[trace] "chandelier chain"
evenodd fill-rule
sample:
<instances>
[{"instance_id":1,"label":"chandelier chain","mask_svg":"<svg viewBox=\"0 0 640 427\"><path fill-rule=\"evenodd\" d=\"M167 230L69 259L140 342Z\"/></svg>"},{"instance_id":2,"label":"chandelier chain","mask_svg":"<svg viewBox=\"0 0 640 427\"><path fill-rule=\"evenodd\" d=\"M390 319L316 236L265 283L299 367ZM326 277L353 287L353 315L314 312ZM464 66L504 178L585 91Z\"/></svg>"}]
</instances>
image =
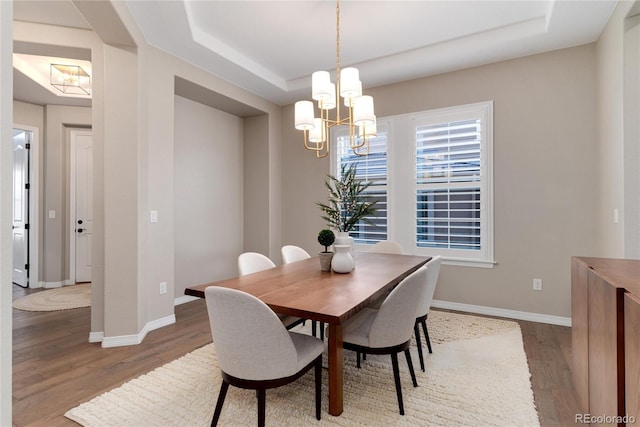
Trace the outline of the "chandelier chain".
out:
<instances>
[{"instance_id":1,"label":"chandelier chain","mask_svg":"<svg viewBox=\"0 0 640 427\"><path fill-rule=\"evenodd\" d=\"M340 13L339 0L336 0L336 79L339 79L340 71Z\"/></svg>"}]
</instances>

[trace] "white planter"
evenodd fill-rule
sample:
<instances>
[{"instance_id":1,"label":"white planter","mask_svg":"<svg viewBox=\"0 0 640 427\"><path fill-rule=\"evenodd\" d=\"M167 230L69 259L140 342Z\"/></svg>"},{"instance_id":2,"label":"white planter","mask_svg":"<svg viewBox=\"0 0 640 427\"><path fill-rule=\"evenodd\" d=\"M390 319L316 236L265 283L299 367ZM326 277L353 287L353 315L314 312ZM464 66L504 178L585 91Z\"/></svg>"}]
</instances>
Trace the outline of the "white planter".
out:
<instances>
[{"instance_id":1,"label":"white planter","mask_svg":"<svg viewBox=\"0 0 640 427\"><path fill-rule=\"evenodd\" d=\"M319 252L319 257L321 265L321 271L327 271L327 272L331 271L331 264L334 253L332 252Z\"/></svg>"}]
</instances>

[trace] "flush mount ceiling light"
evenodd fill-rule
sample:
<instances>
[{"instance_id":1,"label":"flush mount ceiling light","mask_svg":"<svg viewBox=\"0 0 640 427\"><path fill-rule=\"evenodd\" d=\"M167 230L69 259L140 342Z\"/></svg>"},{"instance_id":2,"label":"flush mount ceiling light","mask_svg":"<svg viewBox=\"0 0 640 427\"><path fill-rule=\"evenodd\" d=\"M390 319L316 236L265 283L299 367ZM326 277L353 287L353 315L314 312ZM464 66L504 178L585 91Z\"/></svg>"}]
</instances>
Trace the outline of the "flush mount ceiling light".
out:
<instances>
[{"instance_id":1,"label":"flush mount ceiling light","mask_svg":"<svg viewBox=\"0 0 640 427\"><path fill-rule=\"evenodd\" d=\"M50 84L61 92L66 94L85 95L90 95L91 83L91 78L82 67L76 65L54 64L52 63L50 67Z\"/></svg>"},{"instance_id":2,"label":"flush mount ceiling light","mask_svg":"<svg viewBox=\"0 0 640 427\"><path fill-rule=\"evenodd\" d=\"M340 15L339 0L336 0L336 84L331 83L329 71L317 71L312 74L312 99L316 101L321 117L315 117L313 101L298 101L295 105L295 128L303 131L305 149L315 151L317 158L326 157L329 153L329 130L335 126L347 126L349 130L350 146L354 154L362 156L369 155L369 139L377 135L373 101L371 96L362 95L362 84L359 78L359 72L357 68L350 67L340 70ZM340 97L342 97L348 114L342 119L340 109Z\"/></svg>"}]
</instances>

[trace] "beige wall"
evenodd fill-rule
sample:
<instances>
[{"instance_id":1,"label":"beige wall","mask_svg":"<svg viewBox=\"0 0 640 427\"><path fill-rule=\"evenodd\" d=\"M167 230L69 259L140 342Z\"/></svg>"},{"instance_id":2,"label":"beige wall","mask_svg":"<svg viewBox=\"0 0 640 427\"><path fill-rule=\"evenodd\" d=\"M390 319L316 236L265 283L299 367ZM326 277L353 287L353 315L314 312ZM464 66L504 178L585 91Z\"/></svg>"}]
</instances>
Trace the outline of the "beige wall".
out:
<instances>
[{"instance_id":1,"label":"beige wall","mask_svg":"<svg viewBox=\"0 0 640 427\"><path fill-rule=\"evenodd\" d=\"M12 244L11 231L9 227L3 226L0 230L0 285L0 319L0 397L0 425L6 426L11 425L12 403L12 337L12 286L8 286L11 280L12 262ZM12 45L12 30L13 8L12 2L0 2L0 141L10 141L12 137L12 96L13 92ZM8 224L12 219L12 144L2 143L0 147L0 224Z\"/></svg>"},{"instance_id":2,"label":"beige wall","mask_svg":"<svg viewBox=\"0 0 640 427\"><path fill-rule=\"evenodd\" d=\"M632 2L620 2L599 40L596 46L597 61L598 115L598 179L597 183L598 209L598 225L597 229L599 244L597 255L616 258L632 257L640 259L640 218L639 199L640 185L638 172L640 161L640 143L637 127L639 113L637 103L640 94L637 82L633 84L640 70L637 57L640 46L638 38L637 20L626 19L635 3ZM619 211L619 223L614 223L613 216L614 208ZM635 99L636 103L629 103L628 98ZM628 72L633 76L629 81Z\"/></svg>"},{"instance_id":3,"label":"beige wall","mask_svg":"<svg viewBox=\"0 0 640 427\"><path fill-rule=\"evenodd\" d=\"M244 128L245 148L243 154L243 161L245 174L243 192L243 204L247 206L253 206L265 212L269 212L270 197L269 180L263 178L269 176L269 170L273 166L265 159L269 159L268 129L269 124L267 115L260 115L244 119ZM244 233L243 251L259 252L269 256L270 252L269 235L269 214L263 217L246 215L243 226Z\"/></svg>"},{"instance_id":4,"label":"beige wall","mask_svg":"<svg viewBox=\"0 0 640 427\"><path fill-rule=\"evenodd\" d=\"M175 209L173 196L174 192L174 108L175 102L174 75L203 87L203 90L212 91L264 112L268 118L260 132L266 136L272 121L280 121L280 112L278 107L227 83L201 70L149 46L140 49L145 78L141 83L142 101L141 108L145 113L141 120L143 142L145 149L143 157L148 163L144 179L145 191L141 192L139 206L143 213L142 226L146 231L146 253L144 266L147 276L140 285L148 297L149 314L152 319L173 313L173 297L178 295L174 285ZM251 197L252 192L259 194L256 189L248 187L250 207L244 206L244 221L263 220L274 216L270 208L258 207ZM256 171L245 167L243 181L269 182L268 174L270 165L265 168ZM248 242L254 246L269 247L269 240L279 240L279 235L270 234L250 237L257 243ZM148 224L149 209L158 210L160 220L157 224ZM270 136L267 140L263 140L266 154L280 141ZM169 283L168 295L158 295L159 283L164 281Z\"/></svg>"},{"instance_id":5,"label":"beige wall","mask_svg":"<svg viewBox=\"0 0 640 427\"><path fill-rule=\"evenodd\" d=\"M373 89L364 91L375 98L377 116L381 117L489 100L494 100L494 172L495 256L497 264L493 269L443 266L435 298L444 301L565 317L570 317L570 274L569 261L571 256L593 254L596 248L596 200L594 196L596 159L596 137L595 46L586 45ZM318 251L315 235L324 225L313 202L327 198L322 186L324 174L328 173L328 161L314 159L313 154L302 149L301 134L293 128L292 108L287 106L283 121L283 225L283 241L300 245L310 251ZM532 278L542 278L543 292L532 292ZM412 141L393 141L408 144Z\"/></svg>"},{"instance_id":6,"label":"beige wall","mask_svg":"<svg viewBox=\"0 0 640 427\"><path fill-rule=\"evenodd\" d=\"M175 298L182 297L187 286L219 280L237 275L237 258L243 249L243 119L179 96L175 96L174 177L174 212Z\"/></svg>"},{"instance_id":7,"label":"beige wall","mask_svg":"<svg viewBox=\"0 0 640 427\"><path fill-rule=\"evenodd\" d=\"M44 106L13 100L13 122L16 124L24 125L38 128L40 134L43 134L44 124Z\"/></svg>"},{"instance_id":8,"label":"beige wall","mask_svg":"<svg viewBox=\"0 0 640 427\"><path fill-rule=\"evenodd\" d=\"M143 274L140 263L142 240L139 235L142 214L139 205L141 174L141 142L139 136L140 110L136 94L139 89L137 54L131 50L105 45L104 50L105 69L104 80L104 191L103 195L104 205L104 303L105 307L104 326L105 338L136 335L146 323L145 293L139 288Z\"/></svg>"}]
</instances>

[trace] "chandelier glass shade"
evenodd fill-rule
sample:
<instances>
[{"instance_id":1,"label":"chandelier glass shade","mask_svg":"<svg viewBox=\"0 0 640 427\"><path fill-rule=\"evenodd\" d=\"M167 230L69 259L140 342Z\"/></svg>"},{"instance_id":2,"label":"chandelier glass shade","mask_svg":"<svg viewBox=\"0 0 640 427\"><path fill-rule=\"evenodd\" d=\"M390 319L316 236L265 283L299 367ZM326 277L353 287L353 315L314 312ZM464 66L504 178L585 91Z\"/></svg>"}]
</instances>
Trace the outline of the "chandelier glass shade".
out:
<instances>
[{"instance_id":1,"label":"chandelier glass shade","mask_svg":"<svg viewBox=\"0 0 640 427\"><path fill-rule=\"evenodd\" d=\"M84 95L90 95L91 83L90 77L82 67L75 65L51 64L50 69L50 84L63 93L67 94Z\"/></svg>"},{"instance_id":2,"label":"chandelier glass shade","mask_svg":"<svg viewBox=\"0 0 640 427\"><path fill-rule=\"evenodd\" d=\"M362 95L362 85L357 68L349 67L340 69L340 13L339 0L336 0L336 83L331 83L331 74L327 71L317 71L312 74L312 98L317 104L307 100L295 102L295 128L303 131L304 144L305 148L315 152L317 157L326 157L330 150L330 129L335 126L347 126L349 130L350 147L355 155L367 156L369 152L369 139L376 136L376 117L374 111L374 102L372 96ZM344 117L341 116L341 97ZM315 116L316 107L320 115Z\"/></svg>"}]
</instances>

